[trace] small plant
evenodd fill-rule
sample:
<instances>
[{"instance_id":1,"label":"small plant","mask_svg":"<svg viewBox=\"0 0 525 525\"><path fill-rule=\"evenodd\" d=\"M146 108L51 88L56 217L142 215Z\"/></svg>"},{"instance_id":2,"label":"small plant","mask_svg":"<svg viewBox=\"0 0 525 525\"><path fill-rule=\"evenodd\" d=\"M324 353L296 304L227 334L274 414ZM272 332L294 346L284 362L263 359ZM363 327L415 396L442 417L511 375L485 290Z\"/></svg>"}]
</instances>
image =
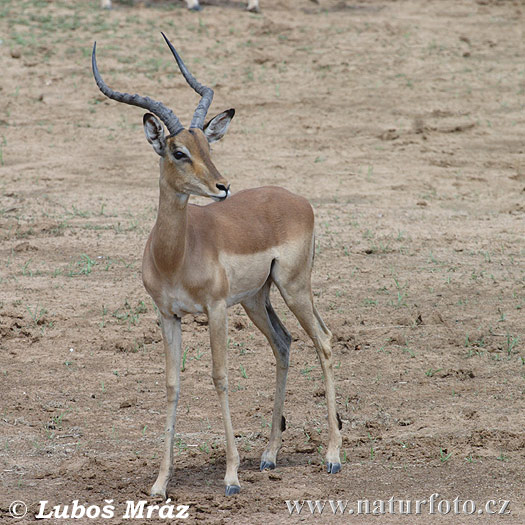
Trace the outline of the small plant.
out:
<instances>
[{"instance_id":1,"label":"small plant","mask_svg":"<svg viewBox=\"0 0 525 525\"><path fill-rule=\"evenodd\" d=\"M518 343L519 341L519 336L515 336L508 333L506 335L506 351L508 356L509 356L513 353L514 349Z\"/></svg>"},{"instance_id":2,"label":"small plant","mask_svg":"<svg viewBox=\"0 0 525 525\"><path fill-rule=\"evenodd\" d=\"M75 264L71 265L67 274L68 277L72 277L84 275L88 275L92 272L93 268L96 264L96 261L92 259L86 254L81 254L80 259Z\"/></svg>"},{"instance_id":3,"label":"small plant","mask_svg":"<svg viewBox=\"0 0 525 525\"><path fill-rule=\"evenodd\" d=\"M310 374L311 371L315 369L315 365L309 366L308 365L300 371L302 375L306 377L307 379L311 379Z\"/></svg>"},{"instance_id":4,"label":"small plant","mask_svg":"<svg viewBox=\"0 0 525 525\"><path fill-rule=\"evenodd\" d=\"M30 258L22 267L22 275L31 277L33 276L33 272L29 267L30 263L32 262L32 258Z\"/></svg>"},{"instance_id":5,"label":"small plant","mask_svg":"<svg viewBox=\"0 0 525 525\"><path fill-rule=\"evenodd\" d=\"M238 348L239 350L239 356L246 355L247 351L246 347L244 342L233 342L233 346ZM228 340L228 345L230 344L230 340Z\"/></svg>"},{"instance_id":6,"label":"small plant","mask_svg":"<svg viewBox=\"0 0 525 525\"><path fill-rule=\"evenodd\" d=\"M410 358L414 358L416 356L415 351L411 349L407 344L404 348L402 348L403 353L407 353L410 357Z\"/></svg>"},{"instance_id":7,"label":"small plant","mask_svg":"<svg viewBox=\"0 0 525 525\"><path fill-rule=\"evenodd\" d=\"M261 428L263 429L267 428L271 428L271 422L268 422L264 416L261 416Z\"/></svg>"},{"instance_id":8,"label":"small plant","mask_svg":"<svg viewBox=\"0 0 525 525\"><path fill-rule=\"evenodd\" d=\"M175 440L174 445L177 448L179 456L181 454L182 454L183 451L187 450L188 446L182 439L180 436L177 436Z\"/></svg>"},{"instance_id":9,"label":"small plant","mask_svg":"<svg viewBox=\"0 0 525 525\"><path fill-rule=\"evenodd\" d=\"M247 374L245 369L243 365L239 365L241 366L239 367L241 372L242 377L246 379L247 379Z\"/></svg>"},{"instance_id":10,"label":"small plant","mask_svg":"<svg viewBox=\"0 0 525 525\"><path fill-rule=\"evenodd\" d=\"M32 310L29 306L26 306L27 311L28 311L35 326L43 323L43 319L46 313L47 313L47 309L40 307L38 303L37 304Z\"/></svg>"},{"instance_id":11,"label":"small plant","mask_svg":"<svg viewBox=\"0 0 525 525\"><path fill-rule=\"evenodd\" d=\"M476 340L471 340L469 334L466 334L464 347L476 347L481 348L485 347L485 341L483 336Z\"/></svg>"},{"instance_id":12,"label":"small plant","mask_svg":"<svg viewBox=\"0 0 525 525\"><path fill-rule=\"evenodd\" d=\"M447 449L444 449L440 448L440 462L442 463L446 463L451 458L452 454L452 452L448 453Z\"/></svg>"},{"instance_id":13,"label":"small plant","mask_svg":"<svg viewBox=\"0 0 525 525\"><path fill-rule=\"evenodd\" d=\"M438 264L438 261L433 254L432 250L429 255L429 262L433 263L434 264Z\"/></svg>"},{"instance_id":14,"label":"small plant","mask_svg":"<svg viewBox=\"0 0 525 525\"><path fill-rule=\"evenodd\" d=\"M62 425L64 418L68 413L68 411L66 411L53 416L52 419L53 428L59 429L59 431L62 427Z\"/></svg>"},{"instance_id":15,"label":"small plant","mask_svg":"<svg viewBox=\"0 0 525 525\"><path fill-rule=\"evenodd\" d=\"M100 328L104 328L106 324L106 321L105 316L107 315L108 309L103 304L102 309L102 319L100 323L99 324Z\"/></svg>"},{"instance_id":16,"label":"small plant","mask_svg":"<svg viewBox=\"0 0 525 525\"><path fill-rule=\"evenodd\" d=\"M399 281L396 276L392 269L392 277L394 281L397 292L397 300L394 304L394 301L391 301L392 306L399 307L406 307L407 305L405 301L406 297L406 294L404 290L408 284L401 285Z\"/></svg>"},{"instance_id":17,"label":"small plant","mask_svg":"<svg viewBox=\"0 0 525 525\"><path fill-rule=\"evenodd\" d=\"M181 371L184 372L186 368L187 352L188 354L188 347L186 347L183 353L182 360L182 364Z\"/></svg>"},{"instance_id":18,"label":"small plant","mask_svg":"<svg viewBox=\"0 0 525 525\"><path fill-rule=\"evenodd\" d=\"M138 324L141 314L147 312L147 308L143 300L139 301L135 307L132 307L128 300L126 299L123 307L118 309L113 312L112 316L122 322L127 322L129 328Z\"/></svg>"},{"instance_id":19,"label":"small plant","mask_svg":"<svg viewBox=\"0 0 525 525\"><path fill-rule=\"evenodd\" d=\"M243 447L246 452L250 452L252 449L252 447L247 437L244 437L243 442Z\"/></svg>"},{"instance_id":20,"label":"small plant","mask_svg":"<svg viewBox=\"0 0 525 525\"><path fill-rule=\"evenodd\" d=\"M402 292L398 290L397 293L397 303L394 305L397 307L407 306L405 300L405 294Z\"/></svg>"}]
</instances>

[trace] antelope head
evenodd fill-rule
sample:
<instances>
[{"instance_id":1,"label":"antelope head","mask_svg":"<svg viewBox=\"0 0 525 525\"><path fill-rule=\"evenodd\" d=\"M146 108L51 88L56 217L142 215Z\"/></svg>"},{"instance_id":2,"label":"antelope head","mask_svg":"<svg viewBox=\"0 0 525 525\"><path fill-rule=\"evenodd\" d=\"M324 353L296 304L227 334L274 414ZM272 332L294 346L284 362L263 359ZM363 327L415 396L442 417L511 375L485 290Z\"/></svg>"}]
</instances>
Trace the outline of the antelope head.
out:
<instances>
[{"instance_id":1,"label":"antelope head","mask_svg":"<svg viewBox=\"0 0 525 525\"><path fill-rule=\"evenodd\" d=\"M94 43L92 55L92 68L97 85L103 94L116 101L140 107L149 111L142 119L147 140L160 157L161 175L169 186L178 194L203 196L222 201L230 195L229 184L219 172L211 160L210 151L210 144L221 139L225 135L235 112L234 108L227 110L217 115L204 124L208 110L213 98L213 90L199 83L188 70L176 50L166 36L162 33L186 81L201 97L188 129L184 128L174 112L163 104L147 97L114 91L103 81L98 69L96 59L96 42ZM170 133L165 137L163 122Z\"/></svg>"}]
</instances>

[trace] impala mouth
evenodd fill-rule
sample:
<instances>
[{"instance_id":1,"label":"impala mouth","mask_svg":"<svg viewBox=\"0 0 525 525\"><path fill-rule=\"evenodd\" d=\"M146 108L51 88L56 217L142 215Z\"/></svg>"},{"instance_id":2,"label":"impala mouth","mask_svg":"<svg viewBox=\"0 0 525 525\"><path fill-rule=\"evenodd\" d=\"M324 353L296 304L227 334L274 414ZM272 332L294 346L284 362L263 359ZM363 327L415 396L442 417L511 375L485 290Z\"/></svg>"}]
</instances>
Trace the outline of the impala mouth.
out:
<instances>
[{"instance_id":1,"label":"impala mouth","mask_svg":"<svg viewBox=\"0 0 525 525\"><path fill-rule=\"evenodd\" d=\"M231 193L228 189L227 191L220 192L224 194L222 195L214 195L210 196L214 201L219 202L223 201L228 198L231 194Z\"/></svg>"},{"instance_id":2,"label":"impala mouth","mask_svg":"<svg viewBox=\"0 0 525 525\"><path fill-rule=\"evenodd\" d=\"M230 196L231 196L231 192L228 184L228 187L224 187L223 185L219 185L223 187L222 188L220 194L216 195L210 195L210 196L214 201L218 202L223 201Z\"/></svg>"}]
</instances>

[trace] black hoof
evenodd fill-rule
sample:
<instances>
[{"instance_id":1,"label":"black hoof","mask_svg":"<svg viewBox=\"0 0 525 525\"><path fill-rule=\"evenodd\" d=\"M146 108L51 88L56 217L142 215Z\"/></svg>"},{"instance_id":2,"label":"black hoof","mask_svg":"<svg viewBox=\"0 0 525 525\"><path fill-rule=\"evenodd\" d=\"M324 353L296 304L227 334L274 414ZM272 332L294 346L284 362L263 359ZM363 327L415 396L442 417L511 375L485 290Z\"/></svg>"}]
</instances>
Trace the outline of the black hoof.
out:
<instances>
[{"instance_id":1,"label":"black hoof","mask_svg":"<svg viewBox=\"0 0 525 525\"><path fill-rule=\"evenodd\" d=\"M225 489L225 495L228 496L232 495L237 494L240 492L240 486L236 485L227 485Z\"/></svg>"},{"instance_id":2,"label":"black hoof","mask_svg":"<svg viewBox=\"0 0 525 525\"><path fill-rule=\"evenodd\" d=\"M195 11L197 12L202 10L202 7L199 5L189 8L190 11Z\"/></svg>"},{"instance_id":3,"label":"black hoof","mask_svg":"<svg viewBox=\"0 0 525 525\"><path fill-rule=\"evenodd\" d=\"M260 471L263 471L268 469L271 470L275 469L276 467L275 463L269 461L263 460L260 465Z\"/></svg>"},{"instance_id":4,"label":"black hoof","mask_svg":"<svg viewBox=\"0 0 525 525\"><path fill-rule=\"evenodd\" d=\"M339 463L334 463L328 462L327 465L327 472L331 474L334 474L340 471L341 469L341 464Z\"/></svg>"}]
</instances>

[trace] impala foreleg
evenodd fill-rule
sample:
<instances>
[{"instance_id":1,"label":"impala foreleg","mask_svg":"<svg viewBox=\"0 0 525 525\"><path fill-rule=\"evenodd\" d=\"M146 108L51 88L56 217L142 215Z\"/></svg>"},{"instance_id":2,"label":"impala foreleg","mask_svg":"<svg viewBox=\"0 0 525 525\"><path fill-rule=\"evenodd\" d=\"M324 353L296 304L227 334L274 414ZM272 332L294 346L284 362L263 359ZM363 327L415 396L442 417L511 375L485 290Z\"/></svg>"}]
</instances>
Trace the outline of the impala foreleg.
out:
<instances>
[{"instance_id":1,"label":"impala foreleg","mask_svg":"<svg viewBox=\"0 0 525 525\"><path fill-rule=\"evenodd\" d=\"M173 462L173 444L176 420L176 411L179 397L180 387L181 338L181 319L177 317L167 317L161 316L161 323L166 360L167 411L164 449L164 453L158 476L151 490L151 496L160 496L166 499L166 489L171 475Z\"/></svg>"},{"instance_id":2,"label":"impala foreleg","mask_svg":"<svg viewBox=\"0 0 525 525\"><path fill-rule=\"evenodd\" d=\"M268 445L261 457L260 470L274 469L276 465L276 458L282 443L282 433L285 428L285 420L283 414L287 376L289 364L289 355L291 340L291 336L279 319L270 302L269 294L271 283L270 279L260 292L241 304L254 324L266 337L273 351L276 361L276 389L275 393L271 432Z\"/></svg>"},{"instance_id":3,"label":"impala foreleg","mask_svg":"<svg viewBox=\"0 0 525 525\"><path fill-rule=\"evenodd\" d=\"M212 357L212 379L220 402L226 438L226 472L224 480L226 487L225 491L227 495L237 494L240 490L240 484L238 478L237 472L239 464L239 455L236 447L229 406L228 397L228 376L227 341L227 317L226 304L222 302L208 309L208 317L211 347Z\"/></svg>"}]
</instances>

